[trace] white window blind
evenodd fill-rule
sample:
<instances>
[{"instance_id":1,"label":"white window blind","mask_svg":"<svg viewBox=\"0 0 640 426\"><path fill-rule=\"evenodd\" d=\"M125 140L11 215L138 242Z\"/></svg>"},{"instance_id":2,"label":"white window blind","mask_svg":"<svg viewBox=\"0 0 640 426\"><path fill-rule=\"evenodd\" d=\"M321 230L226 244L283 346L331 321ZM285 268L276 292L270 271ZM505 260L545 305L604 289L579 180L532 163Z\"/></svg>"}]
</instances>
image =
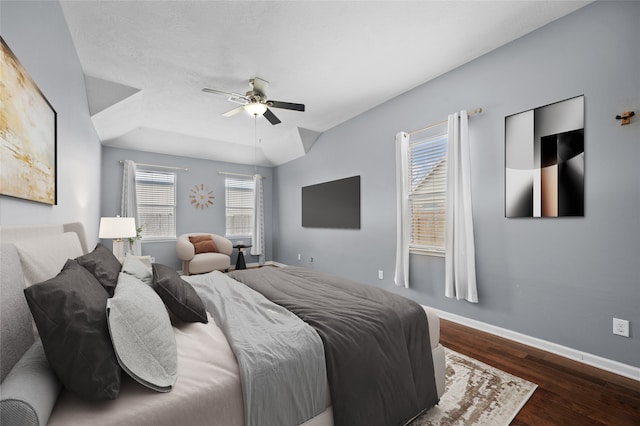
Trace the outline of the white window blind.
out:
<instances>
[{"instance_id":1,"label":"white window blind","mask_svg":"<svg viewBox=\"0 0 640 426\"><path fill-rule=\"evenodd\" d=\"M254 200L255 184L253 180L233 178L225 178L225 185L226 219L226 237L247 236L251 236L252 233L254 213Z\"/></svg>"},{"instance_id":2,"label":"white window blind","mask_svg":"<svg viewBox=\"0 0 640 426\"><path fill-rule=\"evenodd\" d=\"M136 170L136 191L139 223L143 226L142 234L143 240L149 239L176 238L176 173L144 170Z\"/></svg>"},{"instance_id":3,"label":"white window blind","mask_svg":"<svg viewBox=\"0 0 640 426\"><path fill-rule=\"evenodd\" d=\"M448 135L446 126L442 126L435 132L431 131L429 136L412 138L409 144L409 164L408 175L409 189L409 205L411 216L411 237L410 250L415 251L420 251L444 253L445 249L446 191L447 149Z\"/></svg>"}]
</instances>

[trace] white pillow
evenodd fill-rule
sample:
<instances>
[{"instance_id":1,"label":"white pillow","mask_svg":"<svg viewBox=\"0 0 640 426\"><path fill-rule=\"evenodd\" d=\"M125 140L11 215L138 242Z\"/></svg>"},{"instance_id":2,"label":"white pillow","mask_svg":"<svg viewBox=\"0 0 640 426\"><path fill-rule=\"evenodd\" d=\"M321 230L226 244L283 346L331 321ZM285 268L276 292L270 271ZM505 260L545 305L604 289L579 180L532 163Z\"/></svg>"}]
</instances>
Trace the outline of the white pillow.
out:
<instances>
[{"instance_id":1,"label":"white pillow","mask_svg":"<svg viewBox=\"0 0 640 426\"><path fill-rule=\"evenodd\" d=\"M81 244L76 233L72 232L29 239L17 242L14 244L18 252L21 262L24 274L26 286L42 282L54 277L59 273L68 259L72 259L83 255Z\"/></svg>"},{"instance_id":2,"label":"white pillow","mask_svg":"<svg viewBox=\"0 0 640 426\"><path fill-rule=\"evenodd\" d=\"M113 298L107 299L107 307L109 331L118 361L123 370L142 385L159 392L169 392L177 380L177 349L173 330L168 313L163 302L152 288L133 276L121 271Z\"/></svg>"},{"instance_id":3,"label":"white pillow","mask_svg":"<svg viewBox=\"0 0 640 426\"><path fill-rule=\"evenodd\" d=\"M125 258L121 272L128 274L137 278L146 284L150 286L153 284L153 273L151 263L148 263L139 257L129 254L127 254Z\"/></svg>"}]
</instances>

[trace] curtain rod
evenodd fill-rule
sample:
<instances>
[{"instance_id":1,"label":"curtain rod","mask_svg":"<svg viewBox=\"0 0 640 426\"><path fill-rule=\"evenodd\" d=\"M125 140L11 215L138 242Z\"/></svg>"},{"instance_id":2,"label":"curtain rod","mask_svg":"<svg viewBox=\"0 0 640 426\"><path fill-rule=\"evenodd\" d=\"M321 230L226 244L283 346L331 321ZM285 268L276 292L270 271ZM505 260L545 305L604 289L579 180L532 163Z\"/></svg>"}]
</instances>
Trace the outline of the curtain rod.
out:
<instances>
[{"instance_id":1,"label":"curtain rod","mask_svg":"<svg viewBox=\"0 0 640 426\"><path fill-rule=\"evenodd\" d=\"M448 119L427 126L422 128L407 132L410 135L424 131L439 126L448 122ZM470 112L468 112L468 117L478 114L482 112L482 107L477 107L479 108L476 108Z\"/></svg>"},{"instance_id":2,"label":"curtain rod","mask_svg":"<svg viewBox=\"0 0 640 426\"><path fill-rule=\"evenodd\" d=\"M169 166L140 163L136 163L136 165L144 166L149 167L159 168L171 170L184 171L189 171L189 169L188 168L180 167ZM124 164L125 160L119 160L119 164Z\"/></svg>"},{"instance_id":3,"label":"curtain rod","mask_svg":"<svg viewBox=\"0 0 640 426\"><path fill-rule=\"evenodd\" d=\"M218 172L219 175L237 176L244 177L248 177L252 178L256 175L245 174L229 172L219 171ZM259 175L261 179L266 179L266 177Z\"/></svg>"}]
</instances>

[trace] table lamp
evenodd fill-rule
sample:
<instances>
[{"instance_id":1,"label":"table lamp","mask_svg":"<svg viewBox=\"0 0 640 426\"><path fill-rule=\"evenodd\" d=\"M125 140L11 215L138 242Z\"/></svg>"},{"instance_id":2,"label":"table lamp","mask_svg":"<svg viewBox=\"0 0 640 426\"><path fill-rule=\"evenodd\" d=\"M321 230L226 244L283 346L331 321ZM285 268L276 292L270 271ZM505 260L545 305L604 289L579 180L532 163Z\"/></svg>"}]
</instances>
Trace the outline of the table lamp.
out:
<instances>
[{"instance_id":1,"label":"table lamp","mask_svg":"<svg viewBox=\"0 0 640 426\"><path fill-rule=\"evenodd\" d=\"M118 217L102 217L100 223L99 234L99 238L113 239L113 252L116 258L122 260L125 256L124 241L122 239L136 237L137 233L136 231L135 218L129 217Z\"/></svg>"}]
</instances>

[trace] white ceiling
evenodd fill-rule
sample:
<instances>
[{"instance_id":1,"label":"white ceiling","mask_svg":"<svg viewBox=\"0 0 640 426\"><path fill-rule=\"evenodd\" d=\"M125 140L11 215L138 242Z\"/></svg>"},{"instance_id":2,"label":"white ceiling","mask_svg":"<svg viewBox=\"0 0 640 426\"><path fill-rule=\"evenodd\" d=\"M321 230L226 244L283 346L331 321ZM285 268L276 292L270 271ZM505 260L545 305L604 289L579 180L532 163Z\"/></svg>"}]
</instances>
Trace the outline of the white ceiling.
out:
<instances>
[{"instance_id":1,"label":"white ceiling","mask_svg":"<svg viewBox=\"0 0 640 426\"><path fill-rule=\"evenodd\" d=\"M394 97L544 25L585 5L587 1L205 1L71 1L62 0L61 4L86 77L89 101L96 130L104 145L229 162L270 166L282 164L305 154L319 134ZM249 89L248 80L257 76L269 81L268 98L276 100L306 104L306 112L271 109L283 122L273 127L264 117L255 118L243 113L227 118L220 115L236 106L223 96L201 92L203 87L244 94Z\"/></svg>"}]
</instances>

